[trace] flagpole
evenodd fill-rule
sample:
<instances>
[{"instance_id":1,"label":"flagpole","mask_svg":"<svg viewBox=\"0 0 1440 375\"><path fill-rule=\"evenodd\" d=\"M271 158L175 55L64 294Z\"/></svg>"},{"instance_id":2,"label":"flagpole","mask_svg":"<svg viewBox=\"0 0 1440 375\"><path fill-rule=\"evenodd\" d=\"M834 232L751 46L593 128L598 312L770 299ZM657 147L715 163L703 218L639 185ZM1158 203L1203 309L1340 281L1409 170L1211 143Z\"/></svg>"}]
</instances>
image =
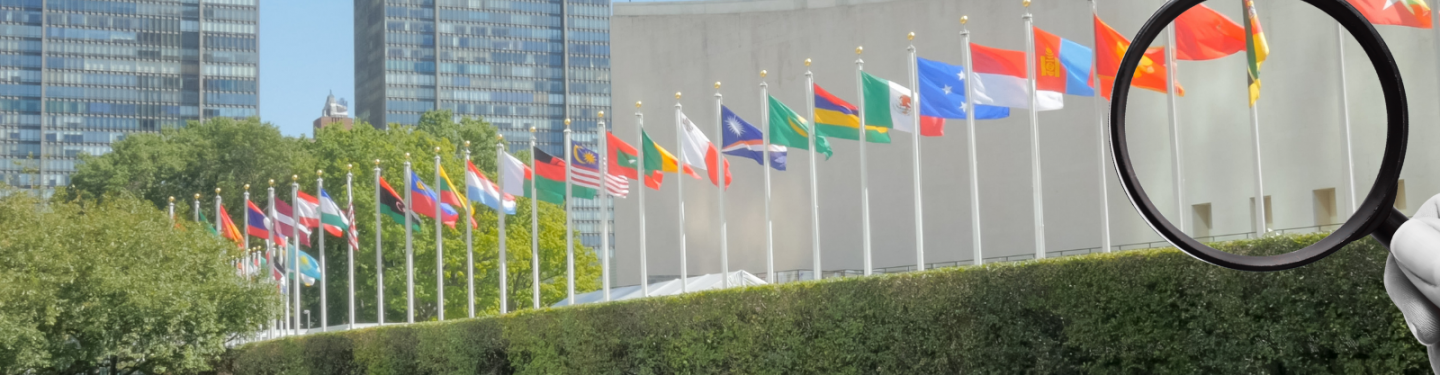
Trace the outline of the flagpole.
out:
<instances>
[{"instance_id":1,"label":"flagpole","mask_svg":"<svg viewBox=\"0 0 1440 375\"><path fill-rule=\"evenodd\" d=\"M816 166L816 155L812 154L808 157L809 163L809 177L811 209L812 269L812 280L820 280L823 272L821 258L819 228L817 175ZM806 88L807 94L806 98L808 119L813 128L807 138L809 149L814 151L818 130L814 116L815 111L813 71L808 70L812 60L807 58L804 63L806 67ZM765 146L768 151L768 145Z\"/></svg>"},{"instance_id":2,"label":"flagpole","mask_svg":"<svg viewBox=\"0 0 1440 375\"><path fill-rule=\"evenodd\" d=\"M317 234L319 235L317 251L319 258L321 278L319 279L321 286L320 290L321 318L321 331L324 332L328 331L328 274L326 265L325 246L326 233L324 228L325 224L323 222L319 224ZM323 170L316 170L317 184L316 188L317 195L323 196Z\"/></svg>"},{"instance_id":3,"label":"flagpole","mask_svg":"<svg viewBox=\"0 0 1440 375\"><path fill-rule=\"evenodd\" d=\"M639 251L640 263L639 268L642 297L649 297L646 245L647 240L646 233L645 211L644 198L646 185L645 181L647 177L644 162L644 148L643 115L640 111L642 103L638 100L635 104L637 123L636 127L641 147L637 147L637 157L639 164L637 174L641 183L638 189L639 245Z\"/></svg>"},{"instance_id":4,"label":"flagpole","mask_svg":"<svg viewBox=\"0 0 1440 375\"><path fill-rule=\"evenodd\" d=\"M1352 215L1358 205L1354 174L1354 158L1350 117L1348 106L1348 87L1346 71L1344 49L1346 32L1343 27L1337 23L1336 28L1337 37L1336 42L1340 82L1339 90L1340 110L1344 152L1344 167L1343 172L1346 184L1346 196Z\"/></svg>"},{"instance_id":5,"label":"flagpole","mask_svg":"<svg viewBox=\"0 0 1440 375\"><path fill-rule=\"evenodd\" d=\"M409 153L405 153L405 158L403 176L405 194L404 199L404 207L406 242L405 249L406 257L407 305L406 310L407 318L406 323L414 323L414 282L413 255L412 214L414 212L412 204L412 171Z\"/></svg>"},{"instance_id":6,"label":"flagpole","mask_svg":"<svg viewBox=\"0 0 1440 375\"><path fill-rule=\"evenodd\" d=\"M170 196L168 199L168 214L171 224L172 230L175 225L175 210L174 197Z\"/></svg>"},{"instance_id":7,"label":"flagpole","mask_svg":"<svg viewBox=\"0 0 1440 375\"><path fill-rule=\"evenodd\" d=\"M725 191L728 185L724 185L724 170L713 172L721 179L718 183L723 185L717 191L720 231L721 262L722 274L722 288L730 288L730 277L728 259L728 253L727 222L725 212ZM718 80L715 84L716 93L714 95L716 103L716 110L715 114L717 133L723 142L724 127L722 118L723 96L719 91L721 84ZM724 168L723 162L717 162L716 168Z\"/></svg>"},{"instance_id":8,"label":"flagpole","mask_svg":"<svg viewBox=\"0 0 1440 375\"><path fill-rule=\"evenodd\" d=\"M199 214L200 206L200 193L195 193L194 196L194 200L192 214L194 221L198 223L200 222Z\"/></svg>"},{"instance_id":9,"label":"flagpole","mask_svg":"<svg viewBox=\"0 0 1440 375\"><path fill-rule=\"evenodd\" d=\"M568 118L564 120L565 128L563 132L565 148L564 154L565 166L565 184L566 188L564 201L566 245L567 305L574 306L574 246L572 224L572 210L573 180L571 170L573 145L570 126L571 122Z\"/></svg>"},{"instance_id":10,"label":"flagpole","mask_svg":"<svg viewBox=\"0 0 1440 375\"><path fill-rule=\"evenodd\" d=\"M440 147L435 147L434 163L435 167L434 178L435 183L432 190L435 194L435 239L437 287L437 321L444 321L444 280L443 245L442 227L443 213L440 188L442 183L440 176L441 162Z\"/></svg>"},{"instance_id":11,"label":"flagpole","mask_svg":"<svg viewBox=\"0 0 1440 375\"><path fill-rule=\"evenodd\" d=\"M602 180L602 187L600 192L601 226L600 233L602 273L602 289L603 301L610 302L610 270L609 225L611 208L608 190L609 183L608 162L609 153L608 148L608 130L604 121L604 111L598 111L598 122L600 158L599 167Z\"/></svg>"},{"instance_id":12,"label":"flagpole","mask_svg":"<svg viewBox=\"0 0 1440 375\"><path fill-rule=\"evenodd\" d=\"M1032 194L1033 202L1035 241L1035 259L1042 259L1046 257L1045 232L1044 228L1042 174L1040 156L1038 128L1038 95L1036 81L1036 73L1034 44L1033 17L1029 11L1030 0L1025 0L1023 4L1025 8L1025 13L1022 17L1026 34L1026 50L1027 88L1029 92L1030 100L1029 107L1030 127Z\"/></svg>"},{"instance_id":13,"label":"flagpole","mask_svg":"<svg viewBox=\"0 0 1440 375\"><path fill-rule=\"evenodd\" d=\"M377 287L376 291L377 325L382 325L385 323L384 314L384 280L382 232L380 207L381 197L381 175L380 160L375 158L373 170L374 174L375 198L375 225L374 229L375 235L376 275Z\"/></svg>"},{"instance_id":14,"label":"flagpole","mask_svg":"<svg viewBox=\"0 0 1440 375\"><path fill-rule=\"evenodd\" d=\"M507 252L506 219L507 214L504 210L504 195L507 194L503 191L504 181L504 173L496 173L496 187L502 190L499 194L502 202L496 209L497 214L498 242L498 272L499 304L498 312L503 315L508 311L507 306L508 291L507 284L508 278L507 265L508 259ZM506 152L503 134L497 134L496 154L497 172L504 165Z\"/></svg>"},{"instance_id":15,"label":"flagpole","mask_svg":"<svg viewBox=\"0 0 1440 375\"><path fill-rule=\"evenodd\" d=\"M1178 113L1177 90L1175 83L1178 67L1175 55L1176 51L1175 26L1173 22L1167 29L1167 45L1165 49L1166 66L1166 80L1167 104L1169 112L1170 138L1172 170L1172 180L1176 206L1175 216L1177 225L1183 232L1187 230L1186 225L1187 221L1184 194L1184 185L1181 154L1180 130L1178 126Z\"/></svg>"},{"instance_id":16,"label":"flagpole","mask_svg":"<svg viewBox=\"0 0 1440 375\"><path fill-rule=\"evenodd\" d=\"M538 193L536 181L538 177L532 177L531 190L531 200L532 206L531 219L532 260L531 258L532 282L532 302L533 308L539 310L541 303L540 278L539 249L538 210ZM536 141L536 129L533 125L530 129L530 151L532 152L531 165L532 174L534 172L535 158L534 152Z\"/></svg>"},{"instance_id":17,"label":"flagpole","mask_svg":"<svg viewBox=\"0 0 1440 375\"><path fill-rule=\"evenodd\" d=\"M253 267L253 256L254 252L249 245L249 201L249 184L243 185L243 201L242 210L243 228L241 233L242 243L242 247L247 251L244 258L246 263L245 268L248 277L250 267Z\"/></svg>"},{"instance_id":18,"label":"flagpole","mask_svg":"<svg viewBox=\"0 0 1440 375\"><path fill-rule=\"evenodd\" d=\"M1250 105L1249 109L1254 157L1254 172L1255 196L1253 200L1253 212L1257 239L1265 236L1268 230L1265 220L1264 192L1262 166L1262 158L1257 97L1258 93L1250 92L1250 83L1251 79L1258 81L1258 61L1251 71L1252 66L1247 65L1247 75L1246 90ZM1253 3L1249 0L1245 0L1244 18L1247 42L1247 59L1255 59L1253 52L1256 48L1252 47L1255 35L1251 32L1252 20L1250 11L1253 10Z\"/></svg>"},{"instance_id":19,"label":"flagpole","mask_svg":"<svg viewBox=\"0 0 1440 375\"><path fill-rule=\"evenodd\" d=\"M357 246L351 246L347 253L347 266L348 270L347 279L347 301L348 307L347 311L349 329L355 329L355 299L354 276L355 270L354 253L358 250ZM351 227L359 224L354 222L353 213L353 164L347 164L346 182L347 202L349 209L346 215L350 222ZM354 244L358 244L358 238L352 238L347 243ZM354 233L358 234L358 228Z\"/></svg>"},{"instance_id":20,"label":"flagpole","mask_svg":"<svg viewBox=\"0 0 1440 375\"><path fill-rule=\"evenodd\" d=\"M468 318L475 318L474 281L473 235L474 219L470 211L470 206L463 209L467 216L466 235L466 263L467 291L467 312ZM470 142L465 140L464 144L465 148L466 173L468 173L468 165L471 159ZM468 185L464 191L465 201L468 206L470 201Z\"/></svg>"},{"instance_id":21,"label":"flagpole","mask_svg":"<svg viewBox=\"0 0 1440 375\"><path fill-rule=\"evenodd\" d=\"M971 58L970 33L965 25L968 23L968 16L962 16L960 20L962 27L961 35L964 48L965 79L964 86L966 102L965 104L969 179L971 212L972 248L973 265L982 265L983 261L978 174L977 143L975 129L975 117L974 92L972 82L975 82L973 72L973 65Z\"/></svg>"},{"instance_id":22,"label":"flagpole","mask_svg":"<svg viewBox=\"0 0 1440 375\"><path fill-rule=\"evenodd\" d=\"M915 46L913 44L914 32L910 32L907 37L912 43L908 48L910 63L910 84L913 90L911 101L913 110L912 117L914 144L912 149L915 216L916 256L917 265L915 270L920 271L925 270L924 255L924 235L921 174L921 137L920 88L918 82L918 63ZM861 132L865 131L862 125Z\"/></svg>"},{"instance_id":23,"label":"flagpole","mask_svg":"<svg viewBox=\"0 0 1440 375\"><path fill-rule=\"evenodd\" d=\"M300 334L300 320L302 316L301 297L301 277L299 267L299 239L298 232L302 224L298 215L298 194L299 190L298 179L298 175L292 175L291 215L292 221L292 242L294 246L294 251L289 251L291 256L292 260L287 268L287 273L292 273L296 276L293 279L294 316L295 320L293 328L297 336Z\"/></svg>"},{"instance_id":24,"label":"flagpole","mask_svg":"<svg viewBox=\"0 0 1440 375\"><path fill-rule=\"evenodd\" d=\"M769 128L769 106L768 83L764 80L767 75L767 71L762 69L760 76L762 80L760 84L762 106L761 127L762 137L764 181L764 196L766 243L766 277L768 283L777 283L778 279L775 274L774 263L773 229L771 209L771 144Z\"/></svg>"},{"instance_id":25,"label":"flagpole","mask_svg":"<svg viewBox=\"0 0 1440 375\"><path fill-rule=\"evenodd\" d=\"M1108 203L1108 174L1106 152L1108 144L1108 128L1104 116L1104 100L1101 92L1102 88L1097 74L1092 74L1091 83L1094 90L1094 104L1097 128L1097 148L1099 175L1099 181L1101 216L1101 243L1102 251L1107 253L1112 251L1110 223L1110 215ZM1097 0L1091 0L1092 10L1092 24L1094 17L1098 17ZM1092 53L1092 71L1098 64L1098 55ZM1092 30L1092 38L1098 42L1100 35Z\"/></svg>"},{"instance_id":26,"label":"flagpole","mask_svg":"<svg viewBox=\"0 0 1440 375\"><path fill-rule=\"evenodd\" d=\"M863 268L862 272L864 276L870 276L873 271L871 256L871 242L869 216L868 191L868 160L866 154L868 139L868 134L866 126L865 102L864 89L862 74L864 61L860 56L863 52L863 46L858 46L855 51L857 55L856 66L857 92L861 110L858 114L859 121L858 128L860 168L860 188L862 219L862 246L863 250L862 259Z\"/></svg>"},{"instance_id":27,"label":"flagpole","mask_svg":"<svg viewBox=\"0 0 1440 375\"><path fill-rule=\"evenodd\" d=\"M216 233L220 233L225 228L222 228L221 223L222 198L220 194L221 193L221 189L217 187L215 190L215 215L213 221L215 222L213 223Z\"/></svg>"},{"instance_id":28,"label":"flagpole","mask_svg":"<svg viewBox=\"0 0 1440 375\"><path fill-rule=\"evenodd\" d=\"M678 208L678 214L677 223L679 239L680 270L680 288L682 294L688 292L688 285L685 217L684 181L682 177L677 176L676 180ZM675 121L678 152L682 153L677 169L685 168L683 157L684 147L684 126L682 122L682 106L679 102L682 94L678 91L675 95L676 102L675 107ZM683 169L676 174L684 174Z\"/></svg>"},{"instance_id":29,"label":"flagpole","mask_svg":"<svg viewBox=\"0 0 1440 375\"><path fill-rule=\"evenodd\" d=\"M277 212L275 212L275 197L274 180L270 178L267 193L269 204L267 207L267 213L270 217L272 223L278 223ZM284 303L283 316L283 323L278 327L280 331L279 334L284 335L289 332L290 316L289 318L290 306L290 299L282 293L282 299ZM282 287L288 288L288 264L286 268L286 273L282 273L281 280L277 281L277 291ZM284 257L277 251L272 251L272 262L280 263L284 263ZM273 230L278 232L272 233L272 237L283 236L279 231L278 225L274 225ZM278 285L282 282L286 283L283 285ZM275 267L273 263L271 266Z\"/></svg>"}]
</instances>

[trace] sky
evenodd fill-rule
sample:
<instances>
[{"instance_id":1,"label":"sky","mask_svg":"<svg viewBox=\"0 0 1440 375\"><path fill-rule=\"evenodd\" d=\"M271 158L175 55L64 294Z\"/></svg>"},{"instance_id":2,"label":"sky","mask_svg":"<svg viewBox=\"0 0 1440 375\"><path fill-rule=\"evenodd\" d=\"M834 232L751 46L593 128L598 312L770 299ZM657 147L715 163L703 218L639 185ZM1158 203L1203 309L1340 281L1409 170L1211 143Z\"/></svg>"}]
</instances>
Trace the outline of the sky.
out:
<instances>
[{"instance_id":1,"label":"sky","mask_svg":"<svg viewBox=\"0 0 1440 375\"><path fill-rule=\"evenodd\" d=\"M351 103L350 111L352 115L358 112L354 105L353 1L337 0L260 0L260 116L263 121L276 125L285 136L312 135L312 122L319 117L327 95L332 91L337 98L344 98Z\"/></svg>"}]
</instances>

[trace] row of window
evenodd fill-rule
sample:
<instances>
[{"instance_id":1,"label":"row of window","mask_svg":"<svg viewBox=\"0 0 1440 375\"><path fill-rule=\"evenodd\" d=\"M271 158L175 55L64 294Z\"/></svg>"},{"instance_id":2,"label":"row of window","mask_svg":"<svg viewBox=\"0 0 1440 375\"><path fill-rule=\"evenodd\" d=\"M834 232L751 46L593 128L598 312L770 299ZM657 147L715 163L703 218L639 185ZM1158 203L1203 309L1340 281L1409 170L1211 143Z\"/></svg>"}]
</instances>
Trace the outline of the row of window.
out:
<instances>
[{"instance_id":1,"label":"row of window","mask_svg":"<svg viewBox=\"0 0 1440 375\"><path fill-rule=\"evenodd\" d=\"M213 107L207 106L205 110L205 115L207 118L220 117L245 118L257 116L258 111L254 108Z\"/></svg>"},{"instance_id":2,"label":"row of window","mask_svg":"<svg viewBox=\"0 0 1440 375\"><path fill-rule=\"evenodd\" d=\"M137 87L142 88L179 89L183 87L181 77L171 76L153 76L71 72L51 71L45 73L46 82L56 84Z\"/></svg>"},{"instance_id":3,"label":"row of window","mask_svg":"<svg viewBox=\"0 0 1440 375\"><path fill-rule=\"evenodd\" d=\"M438 0L439 5L445 7L474 8L474 9L495 8L497 0ZM601 5L609 5L609 0L567 0L566 3L575 4L582 4L587 3ZM415 2L430 2L430 0L389 0L390 3L402 3L400 4Z\"/></svg>"},{"instance_id":4,"label":"row of window","mask_svg":"<svg viewBox=\"0 0 1440 375\"><path fill-rule=\"evenodd\" d=\"M434 48L424 47L392 46L387 46L386 51L386 57L393 58L424 59L434 59L435 57Z\"/></svg>"},{"instance_id":5,"label":"row of window","mask_svg":"<svg viewBox=\"0 0 1440 375\"><path fill-rule=\"evenodd\" d=\"M42 0L0 0L0 6L40 9L44 6L51 10L61 10L97 13L104 13L174 17L182 15L182 6L170 4L142 3L129 3L94 0L50 0L42 4Z\"/></svg>"},{"instance_id":6,"label":"row of window","mask_svg":"<svg viewBox=\"0 0 1440 375\"><path fill-rule=\"evenodd\" d=\"M136 116L156 117L161 116L176 117L174 116L193 117L200 115L198 106L135 104L128 104L58 101L46 101L46 113L102 114L107 115Z\"/></svg>"},{"instance_id":7,"label":"row of window","mask_svg":"<svg viewBox=\"0 0 1440 375\"><path fill-rule=\"evenodd\" d=\"M40 53L42 50L42 43L38 40L0 39L0 51L10 52ZM51 42L52 44L62 44L59 42Z\"/></svg>"},{"instance_id":8,"label":"row of window","mask_svg":"<svg viewBox=\"0 0 1440 375\"><path fill-rule=\"evenodd\" d=\"M244 34L256 34L257 30L257 24L248 24L223 22L205 21L202 26L203 31L208 32L218 32Z\"/></svg>"},{"instance_id":9,"label":"row of window","mask_svg":"<svg viewBox=\"0 0 1440 375\"><path fill-rule=\"evenodd\" d=\"M571 56L569 63L569 67L609 68L610 64L610 59L606 57Z\"/></svg>"},{"instance_id":10,"label":"row of window","mask_svg":"<svg viewBox=\"0 0 1440 375\"><path fill-rule=\"evenodd\" d=\"M10 67L33 68L41 68L41 60L40 56L30 55L22 55L0 54L0 66Z\"/></svg>"},{"instance_id":11,"label":"row of window","mask_svg":"<svg viewBox=\"0 0 1440 375\"><path fill-rule=\"evenodd\" d=\"M488 89L548 92L559 93L564 91L564 81L558 80L516 79L512 78L490 77L450 76L446 76L440 81L445 82L447 86L460 87L470 87Z\"/></svg>"},{"instance_id":12,"label":"row of window","mask_svg":"<svg viewBox=\"0 0 1440 375\"><path fill-rule=\"evenodd\" d=\"M556 27L561 27L561 21L559 15L544 15L500 13L477 11L453 10L443 10L440 15L441 20L469 22L494 23L502 23L531 26Z\"/></svg>"},{"instance_id":13,"label":"row of window","mask_svg":"<svg viewBox=\"0 0 1440 375\"><path fill-rule=\"evenodd\" d=\"M452 110L455 114L486 116L565 116L565 109L563 105L500 105L473 103L442 102L441 108Z\"/></svg>"},{"instance_id":14,"label":"row of window","mask_svg":"<svg viewBox=\"0 0 1440 375\"><path fill-rule=\"evenodd\" d=\"M413 18L424 19L434 19L434 10L426 8L412 8L400 6L386 6L385 17Z\"/></svg>"},{"instance_id":15,"label":"row of window","mask_svg":"<svg viewBox=\"0 0 1440 375\"><path fill-rule=\"evenodd\" d=\"M38 127L40 124L40 115L5 113L7 114L0 114L0 124L11 125L30 126L34 126Z\"/></svg>"},{"instance_id":16,"label":"row of window","mask_svg":"<svg viewBox=\"0 0 1440 375\"><path fill-rule=\"evenodd\" d=\"M40 85L30 85L0 84L0 96L12 96L35 97L39 97L41 92Z\"/></svg>"},{"instance_id":17,"label":"row of window","mask_svg":"<svg viewBox=\"0 0 1440 375\"><path fill-rule=\"evenodd\" d=\"M50 131L45 133L45 142L84 143L104 143L106 144L116 142L125 138L125 133L115 132L93 131L82 131L74 130L72 131ZM20 129L10 131L12 136L19 135L21 141L39 141L39 129Z\"/></svg>"},{"instance_id":18,"label":"row of window","mask_svg":"<svg viewBox=\"0 0 1440 375\"><path fill-rule=\"evenodd\" d=\"M250 64L258 64L258 52L230 51L217 51L207 50L203 59L207 62L233 63Z\"/></svg>"},{"instance_id":19,"label":"row of window","mask_svg":"<svg viewBox=\"0 0 1440 375\"><path fill-rule=\"evenodd\" d=\"M181 43L181 36L177 34L168 34L145 32L138 32L61 28L46 28L45 34L47 38L110 42L117 42L134 43L148 45L175 45Z\"/></svg>"},{"instance_id":20,"label":"row of window","mask_svg":"<svg viewBox=\"0 0 1440 375\"><path fill-rule=\"evenodd\" d=\"M542 104L563 104L564 96L560 94L553 94L529 92L508 92L465 90L441 90L439 98L443 100L472 101L495 102L527 103Z\"/></svg>"},{"instance_id":21,"label":"row of window","mask_svg":"<svg viewBox=\"0 0 1440 375\"><path fill-rule=\"evenodd\" d=\"M396 84L403 85L434 86L436 83L436 77L432 74L389 73L385 75L385 81L387 85L392 85Z\"/></svg>"},{"instance_id":22,"label":"row of window","mask_svg":"<svg viewBox=\"0 0 1440 375\"><path fill-rule=\"evenodd\" d=\"M205 38L205 48L227 49L238 50L248 50L252 51L257 49L256 39L252 37L207 36Z\"/></svg>"},{"instance_id":23,"label":"row of window","mask_svg":"<svg viewBox=\"0 0 1440 375\"><path fill-rule=\"evenodd\" d=\"M534 65L561 66L563 62L563 56L557 54L545 53L507 52L479 50L459 50L447 49L441 51L440 56L442 60L468 61L488 63L500 63Z\"/></svg>"},{"instance_id":24,"label":"row of window","mask_svg":"<svg viewBox=\"0 0 1440 375\"><path fill-rule=\"evenodd\" d=\"M50 98L69 99L104 100L117 101L132 101L156 103L181 103L182 97L181 92L173 91L140 90L128 88L70 87L66 86L50 86L45 89L46 96ZM1 91L8 85L0 85Z\"/></svg>"},{"instance_id":25,"label":"row of window","mask_svg":"<svg viewBox=\"0 0 1440 375\"><path fill-rule=\"evenodd\" d=\"M247 6L252 7L257 6L258 0L204 0L205 5L217 4L222 5L243 6Z\"/></svg>"},{"instance_id":26,"label":"row of window","mask_svg":"<svg viewBox=\"0 0 1440 375\"><path fill-rule=\"evenodd\" d=\"M95 129L126 130L138 130L142 129L142 122L147 121L153 122L157 120L147 119L104 117L68 116L47 116L47 126ZM113 134L123 135L123 133L109 133ZM175 121L173 120L163 120L166 121Z\"/></svg>"},{"instance_id":27,"label":"row of window","mask_svg":"<svg viewBox=\"0 0 1440 375\"><path fill-rule=\"evenodd\" d=\"M258 105L258 100L256 95L252 94L220 93L206 93L205 98L205 104L209 105L213 104L218 105L230 105L253 106Z\"/></svg>"},{"instance_id":28,"label":"row of window","mask_svg":"<svg viewBox=\"0 0 1440 375\"><path fill-rule=\"evenodd\" d=\"M218 19L238 21L258 22L258 12L254 9L241 9L217 7L206 7L204 11L204 17L207 19ZM206 1L208 4L213 2Z\"/></svg>"},{"instance_id":29,"label":"row of window","mask_svg":"<svg viewBox=\"0 0 1440 375\"><path fill-rule=\"evenodd\" d=\"M160 74L180 74L181 63L171 62L141 61L127 60L118 60L87 58L59 57L47 57L47 68L54 69L64 69L117 72L126 72Z\"/></svg>"},{"instance_id":30,"label":"row of window","mask_svg":"<svg viewBox=\"0 0 1440 375\"><path fill-rule=\"evenodd\" d=\"M43 20L41 12L37 11L9 9L0 10L0 21L7 22L33 24L40 24Z\"/></svg>"},{"instance_id":31,"label":"row of window","mask_svg":"<svg viewBox=\"0 0 1440 375\"><path fill-rule=\"evenodd\" d=\"M209 76L226 76L252 78L256 77L257 71L257 66L233 65L207 65L203 66L203 74Z\"/></svg>"},{"instance_id":32,"label":"row of window","mask_svg":"<svg viewBox=\"0 0 1440 375\"><path fill-rule=\"evenodd\" d=\"M205 89L208 91L223 91L246 92L257 92L257 83L253 80L210 79L205 80Z\"/></svg>"},{"instance_id":33,"label":"row of window","mask_svg":"<svg viewBox=\"0 0 1440 375\"><path fill-rule=\"evenodd\" d=\"M66 54L96 56L119 57L136 58L154 60L179 60L185 57L193 59L197 54L198 49L191 48L185 49L169 47L81 43L51 41L46 52L50 54Z\"/></svg>"},{"instance_id":34,"label":"row of window","mask_svg":"<svg viewBox=\"0 0 1440 375\"><path fill-rule=\"evenodd\" d=\"M528 41L512 40L504 40L475 37L464 37L442 36L440 40L440 46L446 47L465 48L482 48L500 50L515 50L535 52L558 53L563 52L563 44L556 42Z\"/></svg>"},{"instance_id":35,"label":"row of window","mask_svg":"<svg viewBox=\"0 0 1440 375\"><path fill-rule=\"evenodd\" d=\"M441 63L439 73L497 76L502 76L532 78L545 78L564 79L563 72L560 68L508 65L470 64L450 63Z\"/></svg>"},{"instance_id":36,"label":"row of window","mask_svg":"<svg viewBox=\"0 0 1440 375\"><path fill-rule=\"evenodd\" d=\"M433 110L435 106L434 102L407 101L405 100L386 100L386 107L388 111L422 112Z\"/></svg>"},{"instance_id":37,"label":"row of window","mask_svg":"<svg viewBox=\"0 0 1440 375\"><path fill-rule=\"evenodd\" d=\"M574 28L581 28L601 30L609 30L609 18L570 18L568 21L569 27Z\"/></svg>"},{"instance_id":38,"label":"row of window","mask_svg":"<svg viewBox=\"0 0 1440 375\"><path fill-rule=\"evenodd\" d=\"M562 30L555 28L517 27L495 26L484 26L448 23L441 23L440 32L449 34L486 36L510 38L524 38L557 41L562 40Z\"/></svg>"},{"instance_id":39,"label":"row of window","mask_svg":"<svg viewBox=\"0 0 1440 375\"><path fill-rule=\"evenodd\" d=\"M75 26L99 28L150 31L163 31L176 32L181 31L179 19L160 19L152 18L81 14L59 13L48 13L45 18L49 26Z\"/></svg>"},{"instance_id":40,"label":"row of window","mask_svg":"<svg viewBox=\"0 0 1440 375\"><path fill-rule=\"evenodd\" d=\"M5 24L6 25L0 25L0 36L10 37L33 38L40 38L42 31L42 27L40 26Z\"/></svg>"}]
</instances>

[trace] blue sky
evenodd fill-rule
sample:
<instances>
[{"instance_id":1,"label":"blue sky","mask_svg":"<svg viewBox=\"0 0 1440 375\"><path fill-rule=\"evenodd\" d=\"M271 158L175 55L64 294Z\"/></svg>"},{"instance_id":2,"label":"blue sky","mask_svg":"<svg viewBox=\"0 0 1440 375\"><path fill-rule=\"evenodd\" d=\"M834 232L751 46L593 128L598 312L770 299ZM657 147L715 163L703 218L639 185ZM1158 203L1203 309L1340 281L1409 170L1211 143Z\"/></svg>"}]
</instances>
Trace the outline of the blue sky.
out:
<instances>
[{"instance_id":1,"label":"blue sky","mask_svg":"<svg viewBox=\"0 0 1440 375\"><path fill-rule=\"evenodd\" d=\"M260 115L262 120L277 125L284 134L294 136L312 133L312 122L319 116L327 94L332 91L339 98L344 98L351 102L351 114L357 113L354 103L353 34L353 1L331 0L260 0Z\"/></svg>"}]
</instances>

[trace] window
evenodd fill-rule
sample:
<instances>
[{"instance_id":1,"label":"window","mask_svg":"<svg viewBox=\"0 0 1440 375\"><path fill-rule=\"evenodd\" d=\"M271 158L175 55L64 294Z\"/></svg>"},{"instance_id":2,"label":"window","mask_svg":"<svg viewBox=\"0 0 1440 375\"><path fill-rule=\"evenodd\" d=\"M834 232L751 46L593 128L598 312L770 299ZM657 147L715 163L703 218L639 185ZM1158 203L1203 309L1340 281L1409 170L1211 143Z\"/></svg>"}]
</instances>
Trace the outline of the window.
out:
<instances>
[{"instance_id":1,"label":"window","mask_svg":"<svg viewBox=\"0 0 1440 375\"><path fill-rule=\"evenodd\" d=\"M1191 236L1201 241L1210 241L1206 238L1211 236L1212 224L1211 205L1210 203L1192 205Z\"/></svg>"},{"instance_id":2,"label":"window","mask_svg":"<svg viewBox=\"0 0 1440 375\"><path fill-rule=\"evenodd\" d=\"M1328 188L1324 189L1318 189L1313 191L1313 209L1315 225L1319 226L1322 231L1329 229L1328 226L1339 222L1338 213L1336 207L1336 197L1334 188Z\"/></svg>"}]
</instances>

